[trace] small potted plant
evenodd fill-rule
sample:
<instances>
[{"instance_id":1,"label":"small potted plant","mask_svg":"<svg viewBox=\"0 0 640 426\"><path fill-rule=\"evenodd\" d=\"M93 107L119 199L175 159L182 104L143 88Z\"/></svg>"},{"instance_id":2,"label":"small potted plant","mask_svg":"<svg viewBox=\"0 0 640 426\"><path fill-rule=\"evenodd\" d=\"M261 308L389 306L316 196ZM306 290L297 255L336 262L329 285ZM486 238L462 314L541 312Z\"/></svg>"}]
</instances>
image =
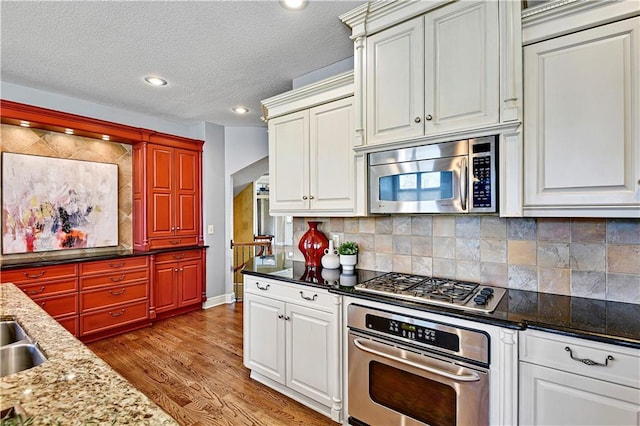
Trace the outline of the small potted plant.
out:
<instances>
[{"instance_id":1,"label":"small potted plant","mask_svg":"<svg viewBox=\"0 0 640 426\"><path fill-rule=\"evenodd\" d=\"M358 247L356 243L347 241L339 246L338 251L340 259L340 263L343 267L343 271L348 272L354 272L354 267L357 263L357 259Z\"/></svg>"}]
</instances>

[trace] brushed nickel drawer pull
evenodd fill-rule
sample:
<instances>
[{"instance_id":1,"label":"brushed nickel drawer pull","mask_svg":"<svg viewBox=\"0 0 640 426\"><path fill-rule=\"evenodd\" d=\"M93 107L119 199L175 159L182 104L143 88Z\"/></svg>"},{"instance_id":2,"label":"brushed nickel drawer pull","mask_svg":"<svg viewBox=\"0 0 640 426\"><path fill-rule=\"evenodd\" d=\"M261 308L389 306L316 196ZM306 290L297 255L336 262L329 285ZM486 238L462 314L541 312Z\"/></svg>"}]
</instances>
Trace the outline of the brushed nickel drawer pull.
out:
<instances>
[{"instance_id":1,"label":"brushed nickel drawer pull","mask_svg":"<svg viewBox=\"0 0 640 426\"><path fill-rule=\"evenodd\" d=\"M30 276L27 272L23 272L24 276L31 279L39 278L43 276L44 275L46 271L44 270L42 270L39 274L31 275Z\"/></svg>"},{"instance_id":2,"label":"brushed nickel drawer pull","mask_svg":"<svg viewBox=\"0 0 640 426\"><path fill-rule=\"evenodd\" d=\"M181 241L181 239L177 239L179 240L169 240L169 243L173 245L176 245L180 243Z\"/></svg>"},{"instance_id":3,"label":"brushed nickel drawer pull","mask_svg":"<svg viewBox=\"0 0 640 426\"><path fill-rule=\"evenodd\" d=\"M315 294L311 297L305 296L303 292L304 291L300 291L300 294L303 299L310 301L315 301L318 295L316 294Z\"/></svg>"},{"instance_id":4,"label":"brushed nickel drawer pull","mask_svg":"<svg viewBox=\"0 0 640 426\"><path fill-rule=\"evenodd\" d=\"M115 268L119 268L125 265L125 262L123 261L117 264L111 263L110 261L109 265L110 267Z\"/></svg>"},{"instance_id":5,"label":"brushed nickel drawer pull","mask_svg":"<svg viewBox=\"0 0 640 426\"><path fill-rule=\"evenodd\" d=\"M183 259L185 257L185 253L181 253L177 255L175 254L173 254L173 258L176 259Z\"/></svg>"},{"instance_id":6,"label":"brushed nickel drawer pull","mask_svg":"<svg viewBox=\"0 0 640 426\"><path fill-rule=\"evenodd\" d=\"M125 309L120 309L122 310L118 313L114 313L110 311L109 310L109 315L113 317L117 317L121 316L125 313Z\"/></svg>"},{"instance_id":7,"label":"brushed nickel drawer pull","mask_svg":"<svg viewBox=\"0 0 640 426\"><path fill-rule=\"evenodd\" d=\"M583 359L574 357L572 351L570 347L566 346L564 351L568 351L571 359L577 361L578 361L590 366L608 366L608 362L614 360L614 358L612 355L608 355L606 358L604 363L600 363L592 360L590 359Z\"/></svg>"},{"instance_id":8,"label":"brushed nickel drawer pull","mask_svg":"<svg viewBox=\"0 0 640 426\"><path fill-rule=\"evenodd\" d=\"M266 284L266 286L265 287L261 287L259 282L256 282L256 285L258 289L265 291L269 289L270 288L270 284Z\"/></svg>"},{"instance_id":9,"label":"brushed nickel drawer pull","mask_svg":"<svg viewBox=\"0 0 640 426\"><path fill-rule=\"evenodd\" d=\"M112 295L114 296L118 296L124 294L126 289L126 288L123 287L120 292L115 292L112 290L107 291Z\"/></svg>"},{"instance_id":10,"label":"brushed nickel drawer pull","mask_svg":"<svg viewBox=\"0 0 640 426\"><path fill-rule=\"evenodd\" d=\"M42 293L45 289L45 286L41 286L39 290L34 290L25 292L29 295L33 295Z\"/></svg>"},{"instance_id":11,"label":"brushed nickel drawer pull","mask_svg":"<svg viewBox=\"0 0 640 426\"><path fill-rule=\"evenodd\" d=\"M109 279L113 282L119 282L125 279L126 275L127 274L122 274L119 278L117 277L109 277Z\"/></svg>"}]
</instances>

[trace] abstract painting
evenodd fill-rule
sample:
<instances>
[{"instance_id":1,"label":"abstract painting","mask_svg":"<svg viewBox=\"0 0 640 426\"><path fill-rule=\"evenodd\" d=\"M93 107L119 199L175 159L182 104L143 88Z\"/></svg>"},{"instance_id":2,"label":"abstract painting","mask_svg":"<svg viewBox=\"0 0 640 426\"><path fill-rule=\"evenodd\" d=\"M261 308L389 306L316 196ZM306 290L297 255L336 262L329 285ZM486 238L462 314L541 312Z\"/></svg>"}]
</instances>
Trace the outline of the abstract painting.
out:
<instances>
[{"instance_id":1,"label":"abstract painting","mask_svg":"<svg viewBox=\"0 0 640 426\"><path fill-rule=\"evenodd\" d=\"M110 164L8 153L2 153L2 254L27 253L58 250L118 246L118 165Z\"/></svg>"}]
</instances>

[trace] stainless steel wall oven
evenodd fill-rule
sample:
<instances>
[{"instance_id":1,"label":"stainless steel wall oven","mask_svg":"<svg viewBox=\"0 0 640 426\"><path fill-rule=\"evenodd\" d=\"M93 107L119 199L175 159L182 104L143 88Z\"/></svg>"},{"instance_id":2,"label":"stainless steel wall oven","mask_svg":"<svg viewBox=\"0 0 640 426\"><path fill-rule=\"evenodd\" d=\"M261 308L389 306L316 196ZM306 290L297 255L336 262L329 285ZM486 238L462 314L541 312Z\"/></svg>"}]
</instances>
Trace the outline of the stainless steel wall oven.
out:
<instances>
[{"instance_id":1,"label":"stainless steel wall oven","mask_svg":"<svg viewBox=\"0 0 640 426\"><path fill-rule=\"evenodd\" d=\"M416 425L449 426L472 425L480 426L489 424L489 392L490 336L484 331L474 330L353 304L348 306L348 378L349 424L357 426L397 425L410 426Z\"/></svg>"}]
</instances>

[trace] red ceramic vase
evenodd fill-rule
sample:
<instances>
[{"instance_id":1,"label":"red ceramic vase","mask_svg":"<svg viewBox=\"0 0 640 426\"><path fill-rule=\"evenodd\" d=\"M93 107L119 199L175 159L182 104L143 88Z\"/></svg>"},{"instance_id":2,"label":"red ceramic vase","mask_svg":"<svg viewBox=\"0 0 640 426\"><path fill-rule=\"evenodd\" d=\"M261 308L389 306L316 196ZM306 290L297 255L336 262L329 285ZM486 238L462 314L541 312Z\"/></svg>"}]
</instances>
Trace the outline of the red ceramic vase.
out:
<instances>
[{"instance_id":1,"label":"red ceramic vase","mask_svg":"<svg viewBox=\"0 0 640 426\"><path fill-rule=\"evenodd\" d=\"M328 240L322 232L318 230L318 225L322 222L315 222L311 221L308 222L309 228L301 238L298 245L299 250L301 251L305 259L305 266L310 267L319 267L321 264L321 259L324 254L324 250L328 248Z\"/></svg>"}]
</instances>

